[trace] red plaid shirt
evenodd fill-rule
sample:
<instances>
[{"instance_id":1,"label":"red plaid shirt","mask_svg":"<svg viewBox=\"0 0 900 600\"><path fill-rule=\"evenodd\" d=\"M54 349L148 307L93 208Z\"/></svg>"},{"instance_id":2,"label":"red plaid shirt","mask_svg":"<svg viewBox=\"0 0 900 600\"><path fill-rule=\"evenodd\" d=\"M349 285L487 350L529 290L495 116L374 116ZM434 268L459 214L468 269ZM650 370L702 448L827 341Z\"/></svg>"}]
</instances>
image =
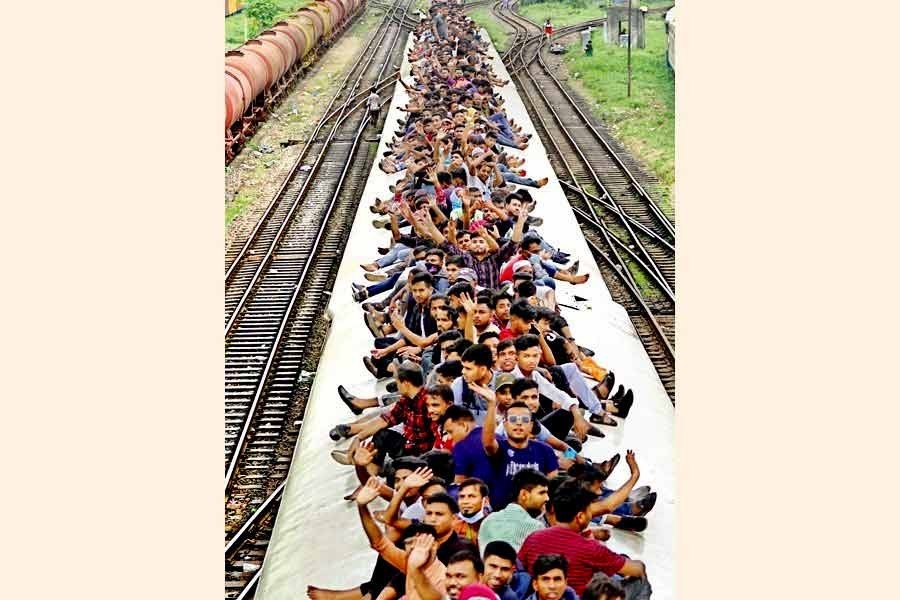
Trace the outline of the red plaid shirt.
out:
<instances>
[{"instance_id":1,"label":"red plaid shirt","mask_svg":"<svg viewBox=\"0 0 900 600\"><path fill-rule=\"evenodd\" d=\"M430 420L427 413L425 387L423 386L413 399L409 399L404 396L397 400L389 413L382 418L387 422L389 427L404 423L404 436L406 440L405 453L412 455L420 455L432 449L435 443L434 424Z\"/></svg>"}]
</instances>

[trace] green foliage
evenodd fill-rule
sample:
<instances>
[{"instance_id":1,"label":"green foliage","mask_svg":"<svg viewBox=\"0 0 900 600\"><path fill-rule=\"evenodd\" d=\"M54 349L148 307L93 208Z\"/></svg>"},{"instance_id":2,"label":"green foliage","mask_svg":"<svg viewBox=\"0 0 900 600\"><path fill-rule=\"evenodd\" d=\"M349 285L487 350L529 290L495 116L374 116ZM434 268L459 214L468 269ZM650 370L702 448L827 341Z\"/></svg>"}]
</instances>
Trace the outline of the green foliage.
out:
<instances>
[{"instance_id":1,"label":"green foliage","mask_svg":"<svg viewBox=\"0 0 900 600\"><path fill-rule=\"evenodd\" d=\"M507 25L499 20L491 14L489 8L485 7L480 7L476 9L468 11L469 16L481 27L486 30L498 52L502 53L507 47L509 43L507 29Z\"/></svg>"},{"instance_id":2,"label":"green foliage","mask_svg":"<svg viewBox=\"0 0 900 600\"><path fill-rule=\"evenodd\" d=\"M536 23L542 24L548 16L552 21L556 29L578 23L603 17L606 13L604 2L595 0L569 0L563 1L556 0L552 1L532 3L519 9L519 13Z\"/></svg>"},{"instance_id":3,"label":"green foliage","mask_svg":"<svg viewBox=\"0 0 900 600\"><path fill-rule=\"evenodd\" d=\"M248 13L249 6L255 2L251 0L242 11L225 18L226 50L232 49L242 44L248 39L255 37L259 32L267 28L276 22L285 18L299 9L310 4L314 0L263 0L276 6L276 13L266 20L255 23ZM245 29L247 36L245 40Z\"/></svg>"},{"instance_id":4,"label":"green foliage","mask_svg":"<svg viewBox=\"0 0 900 600\"><path fill-rule=\"evenodd\" d=\"M594 30L594 56L588 58L581 50L580 40L570 45L564 61L571 76L569 83L594 104L594 113L606 124L631 153L640 158L659 179L661 196L658 200L665 213L672 214L675 154L674 150L675 110L674 76L667 65L665 56L666 38L661 14L648 15L645 26L646 48L632 50L632 96L627 97L627 72L626 49L604 43L600 30Z\"/></svg>"},{"instance_id":5,"label":"green foliage","mask_svg":"<svg viewBox=\"0 0 900 600\"><path fill-rule=\"evenodd\" d=\"M275 22L275 17L280 13L279 9L274 0L248 0L244 10L250 22L251 31L250 36L254 37L261 31L265 29Z\"/></svg>"}]
</instances>

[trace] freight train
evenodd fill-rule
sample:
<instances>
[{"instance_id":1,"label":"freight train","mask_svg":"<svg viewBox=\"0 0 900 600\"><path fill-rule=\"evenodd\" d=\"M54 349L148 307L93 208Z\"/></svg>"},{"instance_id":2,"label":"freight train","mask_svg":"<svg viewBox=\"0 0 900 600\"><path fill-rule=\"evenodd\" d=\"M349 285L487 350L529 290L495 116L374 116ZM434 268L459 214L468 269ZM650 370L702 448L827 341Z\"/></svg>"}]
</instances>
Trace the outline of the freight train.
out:
<instances>
[{"instance_id":1,"label":"freight train","mask_svg":"<svg viewBox=\"0 0 900 600\"><path fill-rule=\"evenodd\" d=\"M299 73L306 67L311 57L343 31L363 7L365 0L316 0L312 4L300 9L239 47L225 54L225 146L226 162L230 162L236 151L250 135L272 105L279 100Z\"/></svg>"},{"instance_id":2,"label":"freight train","mask_svg":"<svg viewBox=\"0 0 900 600\"><path fill-rule=\"evenodd\" d=\"M237 12L243 8L244 2L241 0L225 0L225 17L229 16Z\"/></svg>"}]
</instances>

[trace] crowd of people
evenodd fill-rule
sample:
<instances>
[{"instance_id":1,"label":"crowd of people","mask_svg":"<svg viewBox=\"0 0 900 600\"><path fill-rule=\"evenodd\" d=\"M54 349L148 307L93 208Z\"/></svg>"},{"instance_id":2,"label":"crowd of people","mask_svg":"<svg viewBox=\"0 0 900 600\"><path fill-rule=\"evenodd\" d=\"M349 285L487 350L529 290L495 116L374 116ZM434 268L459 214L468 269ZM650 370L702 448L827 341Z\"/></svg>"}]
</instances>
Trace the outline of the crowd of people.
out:
<instances>
[{"instance_id":1,"label":"crowd of people","mask_svg":"<svg viewBox=\"0 0 900 600\"><path fill-rule=\"evenodd\" d=\"M576 287L589 279L569 254L539 232L543 220L532 215L536 202L528 190L545 186L547 179L530 177L516 151L527 148L532 135L510 118L496 89L508 83L494 72L477 27L457 5L434 2L415 30L409 56L411 81L400 80L410 96L389 149L378 163L384 172L404 174L390 189L390 197L372 204L376 227L390 231L390 240L364 265L351 293L374 340L362 363L387 391L376 397L358 397L340 385L336 394L354 416L329 431L333 441L352 440L331 453L337 463L356 472L360 484L343 499L356 504L360 525L377 557L368 579L339 590L310 586L306 593L314 600L627 600L651 597L646 565L605 546L613 529L643 532L657 497L648 485L637 487L641 472L634 452L625 452L628 481L616 487L605 484L622 459L618 452L599 463L583 455L582 444L628 417L635 397L589 348L579 345L555 298L559 281ZM379 497L388 503L382 511L368 508Z\"/></svg>"}]
</instances>

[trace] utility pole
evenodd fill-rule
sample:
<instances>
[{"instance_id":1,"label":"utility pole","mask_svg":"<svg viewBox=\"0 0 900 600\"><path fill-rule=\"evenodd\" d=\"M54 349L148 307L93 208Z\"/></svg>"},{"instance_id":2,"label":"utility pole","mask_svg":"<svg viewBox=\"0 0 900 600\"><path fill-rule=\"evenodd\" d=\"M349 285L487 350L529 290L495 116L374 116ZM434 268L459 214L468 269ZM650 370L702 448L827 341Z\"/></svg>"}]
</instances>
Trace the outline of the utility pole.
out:
<instances>
[{"instance_id":1,"label":"utility pole","mask_svg":"<svg viewBox=\"0 0 900 600\"><path fill-rule=\"evenodd\" d=\"M627 50L627 97L631 97L631 86L632 74L631 57L632 35L632 0L628 0L628 27Z\"/></svg>"}]
</instances>

